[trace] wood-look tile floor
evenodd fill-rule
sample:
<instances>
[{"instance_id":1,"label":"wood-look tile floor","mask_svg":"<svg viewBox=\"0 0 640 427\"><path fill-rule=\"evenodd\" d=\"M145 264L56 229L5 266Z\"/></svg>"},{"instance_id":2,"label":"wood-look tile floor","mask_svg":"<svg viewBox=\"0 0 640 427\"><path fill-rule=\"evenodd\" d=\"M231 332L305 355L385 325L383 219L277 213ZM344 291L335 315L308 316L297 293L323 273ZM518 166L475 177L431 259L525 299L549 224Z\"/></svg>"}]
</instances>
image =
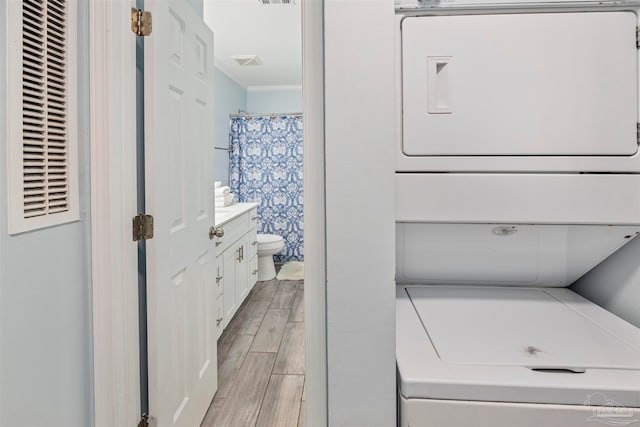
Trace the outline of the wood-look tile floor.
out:
<instances>
[{"instance_id":1,"label":"wood-look tile floor","mask_svg":"<svg viewBox=\"0 0 640 427\"><path fill-rule=\"evenodd\" d=\"M203 427L305 427L304 358L304 344L303 281L284 281L272 280L256 284L218 341L218 390L202 424Z\"/></svg>"}]
</instances>

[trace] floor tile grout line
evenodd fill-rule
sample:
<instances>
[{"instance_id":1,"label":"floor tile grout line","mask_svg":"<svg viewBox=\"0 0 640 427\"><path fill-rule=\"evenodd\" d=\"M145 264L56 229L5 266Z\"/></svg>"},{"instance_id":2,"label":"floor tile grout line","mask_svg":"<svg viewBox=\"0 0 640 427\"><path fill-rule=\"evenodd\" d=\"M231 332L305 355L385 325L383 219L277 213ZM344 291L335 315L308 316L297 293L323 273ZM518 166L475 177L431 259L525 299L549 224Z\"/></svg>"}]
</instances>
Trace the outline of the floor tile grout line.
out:
<instances>
[{"instance_id":1,"label":"floor tile grout line","mask_svg":"<svg viewBox=\"0 0 640 427\"><path fill-rule=\"evenodd\" d=\"M264 320L266 317L267 312L271 309L271 305L275 296L277 292L277 289L276 291L269 301L268 300L269 304L267 307L267 309L263 315L259 325L258 324L258 329L256 332L256 336L260 329Z\"/></svg>"},{"instance_id":2,"label":"floor tile grout line","mask_svg":"<svg viewBox=\"0 0 640 427\"><path fill-rule=\"evenodd\" d=\"M276 358L274 356L274 361L269 374L269 380L266 387L260 404L260 408L254 424L255 427L257 424L257 422L262 411L264 405L264 401L266 397L266 394L268 390L271 383L272 378L273 374L273 368L275 364L275 360Z\"/></svg>"},{"instance_id":3,"label":"floor tile grout line","mask_svg":"<svg viewBox=\"0 0 640 427\"><path fill-rule=\"evenodd\" d=\"M254 427L257 426L257 422L259 418L259 415L262 411L264 403L264 399L266 398L266 394L274 374L273 370L274 370L277 359L281 348L284 335L284 330L278 346L278 350L275 353L274 361L269 374L269 381L265 390L262 401L260 405L260 409L254 425ZM272 309L271 305L272 305L275 298L278 292L277 288L276 291L270 301L267 310L264 315L260 326L261 327L263 322L266 317L267 312ZM291 313L291 309L289 309L289 317ZM278 283L278 288L280 287L281 283ZM285 325L285 331L286 329L286 323Z\"/></svg>"},{"instance_id":4,"label":"floor tile grout line","mask_svg":"<svg viewBox=\"0 0 640 427\"><path fill-rule=\"evenodd\" d=\"M278 349L278 350L276 353L276 358L274 362L274 367L272 370L272 374L274 373L273 370L274 368L275 370L275 365L278 359L278 357L282 348L282 344L284 340L284 336L286 332L287 328L287 326L289 322L287 322L283 331L282 337L279 344Z\"/></svg>"},{"instance_id":5,"label":"floor tile grout line","mask_svg":"<svg viewBox=\"0 0 640 427\"><path fill-rule=\"evenodd\" d=\"M298 410L297 417L298 425L300 422L300 418L302 410L304 390L306 382L306 373L278 373L274 372L277 360L282 350L282 344L284 340L284 331L280 339L277 352L250 351L258 332L264 323L267 313L271 310L289 310L289 315L286 320L285 325L285 331L290 324L296 324L300 323L304 324L304 320L290 320L293 313L293 300L290 307L271 307L283 281L276 281L276 290L270 299L266 300L268 305L259 322L258 331L254 334L249 334L244 331L240 331L233 334L233 336L228 338L232 340L228 350L230 350L235 340L242 336L251 336L251 341L249 344L249 349L244 356L239 362L237 368L228 381L232 382L237 379L242 367L250 353L257 354L271 354L275 356L271 367L267 371L269 378L261 399L258 413L251 427L256 427L259 419L264 407L267 392L275 374L284 377L289 376L302 377L302 393L298 401L296 401ZM256 291L251 297L246 299L245 303L256 298L258 294ZM215 400L215 396L210 405L207 412L211 409ZM298 281L297 286L304 281ZM215 419L214 422L211 427L215 427ZM296 294L300 290L296 289ZM294 302L296 296L294 295Z\"/></svg>"},{"instance_id":6,"label":"floor tile grout line","mask_svg":"<svg viewBox=\"0 0 640 427\"><path fill-rule=\"evenodd\" d=\"M284 334L283 332L283 337L280 344L276 357L276 360L274 364L274 368L272 369L275 369L275 364L277 363L278 357L280 354L281 347L284 340ZM278 374L285 375L306 375L306 365L305 367L305 373L303 374L295 374L283 373L279 372ZM290 323L303 323L304 325L304 322L287 322L287 325L285 325L285 333L286 331L286 326ZM307 351L305 347L303 351ZM272 373L274 373L273 370Z\"/></svg>"},{"instance_id":7,"label":"floor tile grout line","mask_svg":"<svg viewBox=\"0 0 640 427\"><path fill-rule=\"evenodd\" d=\"M269 379L265 388L260 404L258 412L255 419L252 427L257 426L257 422L262 411L267 391L271 382L271 378L277 357L277 353L275 353L273 364L270 369L269 374ZM263 315L255 335L249 347L249 350L245 356L245 359L251 352L251 348L255 339L255 337L258 333L263 324L265 319L268 312L269 311L277 290L269 301L269 304ZM252 352L255 353L259 353L274 354L269 352Z\"/></svg>"},{"instance_id":8,"label":"floor tile grout line","mask_svg":"<svg viewBox=\"0 0 640 427\"><path fill-rule=\"evenodd\" d=\"M280 376L300 376L304 377L306 375L304 374L296 374L280 373L272 372L271 375Z\"/></svg>"},{"instance_id":9,"label":"floor tile grout line","mask_svg":"<svg viewBox=\"0 0 640 427\"><path fill-rule=\"evenodd\" d=\"M301 397L299 402L298 409L298 415L297 420L296 427L300 425L300 418L302 414L302 404L303 402ZM304 380L303 382L303 387L304 385ZM302 397L302 394L301 395Z\"/></svg>"}]
</instances>

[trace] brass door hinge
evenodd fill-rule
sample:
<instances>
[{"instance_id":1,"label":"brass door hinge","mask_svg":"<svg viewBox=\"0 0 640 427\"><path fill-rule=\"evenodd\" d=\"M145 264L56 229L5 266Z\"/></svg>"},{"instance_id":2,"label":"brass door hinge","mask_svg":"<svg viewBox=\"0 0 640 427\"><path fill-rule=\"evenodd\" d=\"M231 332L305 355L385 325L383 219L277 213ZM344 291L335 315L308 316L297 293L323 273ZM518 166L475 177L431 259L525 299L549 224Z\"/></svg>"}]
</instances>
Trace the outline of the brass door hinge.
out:
<instances>
[{"instance_id":1,"label":"brass door hinge","mask_svg":"<svg viewBox=\"0 0 640 427\"><path fill-rule=\"evenodd\" d=\"M152 17L151 12L145 11L139 9L131 8L131 30L138 36L149 36L152 31Z\"/></svg>"},{"instance_id":2,"label":"brass door hinge","mask_svg":"<svg viewBox=\"0 0 640 427\"><path fill-rule=\"evenodd\" d=\"M142 414L141 420L139 422L137 426L138 427L149 427L149 415L147 414Z\"/></svg>"},{"instance_id":3,"label":"brass door hinge","mask_svg":"<svg viewBox=\"0 0 640 427\"><path fill-rule=\"evenodd\" d=\"M133 241L146 240L153 238L154 231L153 222L153 216L149 215L139 214L133 218Z\"/></svg>"}]
</instances>

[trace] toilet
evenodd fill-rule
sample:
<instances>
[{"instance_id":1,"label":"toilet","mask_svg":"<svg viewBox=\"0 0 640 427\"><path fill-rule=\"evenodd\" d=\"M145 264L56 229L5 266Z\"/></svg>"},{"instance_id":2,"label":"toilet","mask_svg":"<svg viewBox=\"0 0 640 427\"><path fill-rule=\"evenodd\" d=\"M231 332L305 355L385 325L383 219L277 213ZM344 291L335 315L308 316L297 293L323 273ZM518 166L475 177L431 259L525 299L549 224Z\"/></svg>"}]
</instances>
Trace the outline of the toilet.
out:
<instances>
[{"instance_id":1,"label":"toilet","mask_svg":"<svg viewBox=\"0 0 640 427\"><path fill-rule=\"evenodd\" d=\"M258 274L258 281L263 281L270 280L276 277L276 273L273 259L273 255L276 254L282 250L284 246L284 241L282 236L271 234L257 234Z\"/></svg>"}]
</instances>

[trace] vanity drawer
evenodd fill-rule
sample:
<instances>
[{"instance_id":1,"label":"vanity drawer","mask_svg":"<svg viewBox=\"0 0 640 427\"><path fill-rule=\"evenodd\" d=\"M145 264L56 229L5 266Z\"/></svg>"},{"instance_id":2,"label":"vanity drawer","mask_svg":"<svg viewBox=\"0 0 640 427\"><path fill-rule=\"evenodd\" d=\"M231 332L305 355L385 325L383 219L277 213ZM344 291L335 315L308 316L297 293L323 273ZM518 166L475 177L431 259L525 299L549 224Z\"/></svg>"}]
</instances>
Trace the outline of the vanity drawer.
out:
<instances>
[{"instance_id":1,"label":"vanity drawer","mask_svg":"<svg viewBox=\"0 0 640 427\"><path fill-rule=\"evenodd\" d=\"M253 229L249 234L248 247L248 258L251 259L257 255L257 229Z\"/></svg>"},{"instance_id":2,"label":"vanity drawer","mask_svg":"<svg viewBox=\"0 0 640 427\"><path fill-rule=\"evenodd\" d=\"M215 291L216 298L220 297L223 293L224 285L224 268L223 257L217 257L216 259L214 271L215 275L216 293Z\"/></svg>"},{"instance_id":3,"label":"vanity drawer","mask_svg":"<svg viewBox=\"0 0 640 427\"><path fill-rule=\"evenodd\" d=\"M258 227L257 226L258 221L257 208L253 208L248 212L249 218L249 227L250 229Z\"/></svg>"},{"instance_id":4,"label":"vanity drawer","mask_svg":"<svg viewBox=\"0 0 640 427\"><path fill-rule=\"evenodd\" d=\"M223 235L216 243L216 256L221 253L249 231L249 217L250 212L247 212L230 221L217 228L223 230Z\"/></svg>"}]
</instances>

